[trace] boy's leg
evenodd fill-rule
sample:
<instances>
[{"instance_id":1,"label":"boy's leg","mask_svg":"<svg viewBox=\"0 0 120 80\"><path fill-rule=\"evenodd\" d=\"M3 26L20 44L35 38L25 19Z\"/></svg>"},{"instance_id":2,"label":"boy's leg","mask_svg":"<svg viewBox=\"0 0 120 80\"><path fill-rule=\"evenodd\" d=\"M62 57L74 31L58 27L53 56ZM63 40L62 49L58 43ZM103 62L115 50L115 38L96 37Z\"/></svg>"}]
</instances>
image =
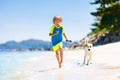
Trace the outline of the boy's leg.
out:
<instances>
[{"instance_id":1,"label":"boy's leg","mask_svg":"<svg viewBox=\"0 0 120 80\"><path fill-rule=\"evenodd\" d=\"M61 63L63 63L63 50L64 49L60 48L60 53Z\"/></svg>"},{"instance_id":2,"label":"boy's leg","mask_svg":"<svg viewBox=\"0 0 120 80\"><path fill-rule=\"evenodd\" d=\"M56 57L59 65L59 68L61 68L61 65L59 53L58 51L54 52L56 53Z\"/></svg>"}]
</instances>

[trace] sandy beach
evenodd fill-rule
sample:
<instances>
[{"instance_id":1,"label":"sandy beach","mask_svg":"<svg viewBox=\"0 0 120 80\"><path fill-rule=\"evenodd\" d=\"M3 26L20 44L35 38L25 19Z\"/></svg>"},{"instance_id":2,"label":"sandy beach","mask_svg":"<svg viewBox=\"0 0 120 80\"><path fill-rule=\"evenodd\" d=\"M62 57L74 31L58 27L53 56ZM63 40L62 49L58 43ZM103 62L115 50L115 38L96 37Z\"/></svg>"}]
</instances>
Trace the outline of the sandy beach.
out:
<instances>
[{"instance_id":1,"label":"sandy beach","mask_svg":"<svg viewBox=\"0 0 120 80\"><path fill-rule=\"evenodd\" d=\"M120 80L120 46L120 42L116 42L118 43L114 43L102 46L95 47L91 50L93 50L93 64L88 66L82 64L83 62L84 50L74 50L64 51L64 63L62 68L60 70L58 67L54 52L46 52L41 54L37 56L34 56L25 60L21 66L16 70L16 75L10 77L4 80ZM79 63L81 64L78 64Z\"/></svg>"}]
</instances>

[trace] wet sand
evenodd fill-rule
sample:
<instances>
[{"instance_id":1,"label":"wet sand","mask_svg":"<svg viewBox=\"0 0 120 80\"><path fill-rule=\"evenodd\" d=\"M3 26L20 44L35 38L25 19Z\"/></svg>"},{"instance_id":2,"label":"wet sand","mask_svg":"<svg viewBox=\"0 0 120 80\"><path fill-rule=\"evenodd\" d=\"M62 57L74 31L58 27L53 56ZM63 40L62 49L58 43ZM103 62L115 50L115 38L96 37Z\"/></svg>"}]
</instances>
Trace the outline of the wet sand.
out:
<instances>
[{"instance_id":1,"label":"wet sand","mask_svg":"<svg viewBox=\"0 0 120 80\"><path fill-rule=\"evenodd\" d=\"M87 65L83 65L84 50L74 50L64 51L64 61L63 66L60 70L58 67L58 65L55 57L55 53L53 52L48 52L44 54L36 56L34 56L30 58L25 60L23 64L16 70L16 75L11 76L9 79L5 79L8 80L120 80L120 46L120 42L116 43L115 43L102 46L94 47L93 49L93 53L92 62L94 63L88 66ZM79 63L81 64L78 64Z\"/></svg>"}]
</instances>

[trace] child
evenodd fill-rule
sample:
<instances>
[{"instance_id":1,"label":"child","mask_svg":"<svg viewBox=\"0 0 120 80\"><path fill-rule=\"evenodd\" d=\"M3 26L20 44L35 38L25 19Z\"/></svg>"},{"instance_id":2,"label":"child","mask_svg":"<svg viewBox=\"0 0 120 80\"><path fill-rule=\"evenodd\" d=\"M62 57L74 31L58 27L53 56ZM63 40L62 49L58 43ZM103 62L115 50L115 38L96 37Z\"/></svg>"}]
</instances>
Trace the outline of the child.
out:
<instances>
[{"instance_id":1,"label":"child","mask_svg":"<svg viewBox=\"0 0 120 80\"><path fill-rule=\"evenodd\" d=\"M63 62L63 54L62 43L62 39L63 41L62 35L65 37L66 41L72 42L71 41L70 39L69 41L64 31L64 26L61 25L62 21L62 17L60 16L54 16L53 20L53 24L50 30L49 36L51 36L52 46L53 49L56 54L56 56L59 66L60 69L62 65L61 65Z\"/></svg>"}]
</instances>

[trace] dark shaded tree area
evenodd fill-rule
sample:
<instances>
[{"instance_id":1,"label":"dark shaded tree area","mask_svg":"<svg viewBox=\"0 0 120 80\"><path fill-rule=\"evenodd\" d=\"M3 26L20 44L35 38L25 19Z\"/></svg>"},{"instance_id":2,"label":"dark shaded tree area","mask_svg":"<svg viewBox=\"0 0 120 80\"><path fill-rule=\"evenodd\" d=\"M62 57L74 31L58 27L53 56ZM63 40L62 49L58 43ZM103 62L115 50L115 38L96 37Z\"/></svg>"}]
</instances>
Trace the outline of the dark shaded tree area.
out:
<instances>
[{"instance_id":1,"label":"dark shaded tree area","mask_svg":"<svg viewBox=\"0 0 120 80\"><path fill-rule=\"evenodd\" d=\"M96 12L93 12L90 14L96 17L96 19L95 23L94 23L91 25L95 27L91 29L93 31L89 34L100 33L111 32L111 33L120 35L120 0L95 0L95 2L91 2L92 5L99 5L99 6L96 10Z\"/></svg>"}]
</instances>

